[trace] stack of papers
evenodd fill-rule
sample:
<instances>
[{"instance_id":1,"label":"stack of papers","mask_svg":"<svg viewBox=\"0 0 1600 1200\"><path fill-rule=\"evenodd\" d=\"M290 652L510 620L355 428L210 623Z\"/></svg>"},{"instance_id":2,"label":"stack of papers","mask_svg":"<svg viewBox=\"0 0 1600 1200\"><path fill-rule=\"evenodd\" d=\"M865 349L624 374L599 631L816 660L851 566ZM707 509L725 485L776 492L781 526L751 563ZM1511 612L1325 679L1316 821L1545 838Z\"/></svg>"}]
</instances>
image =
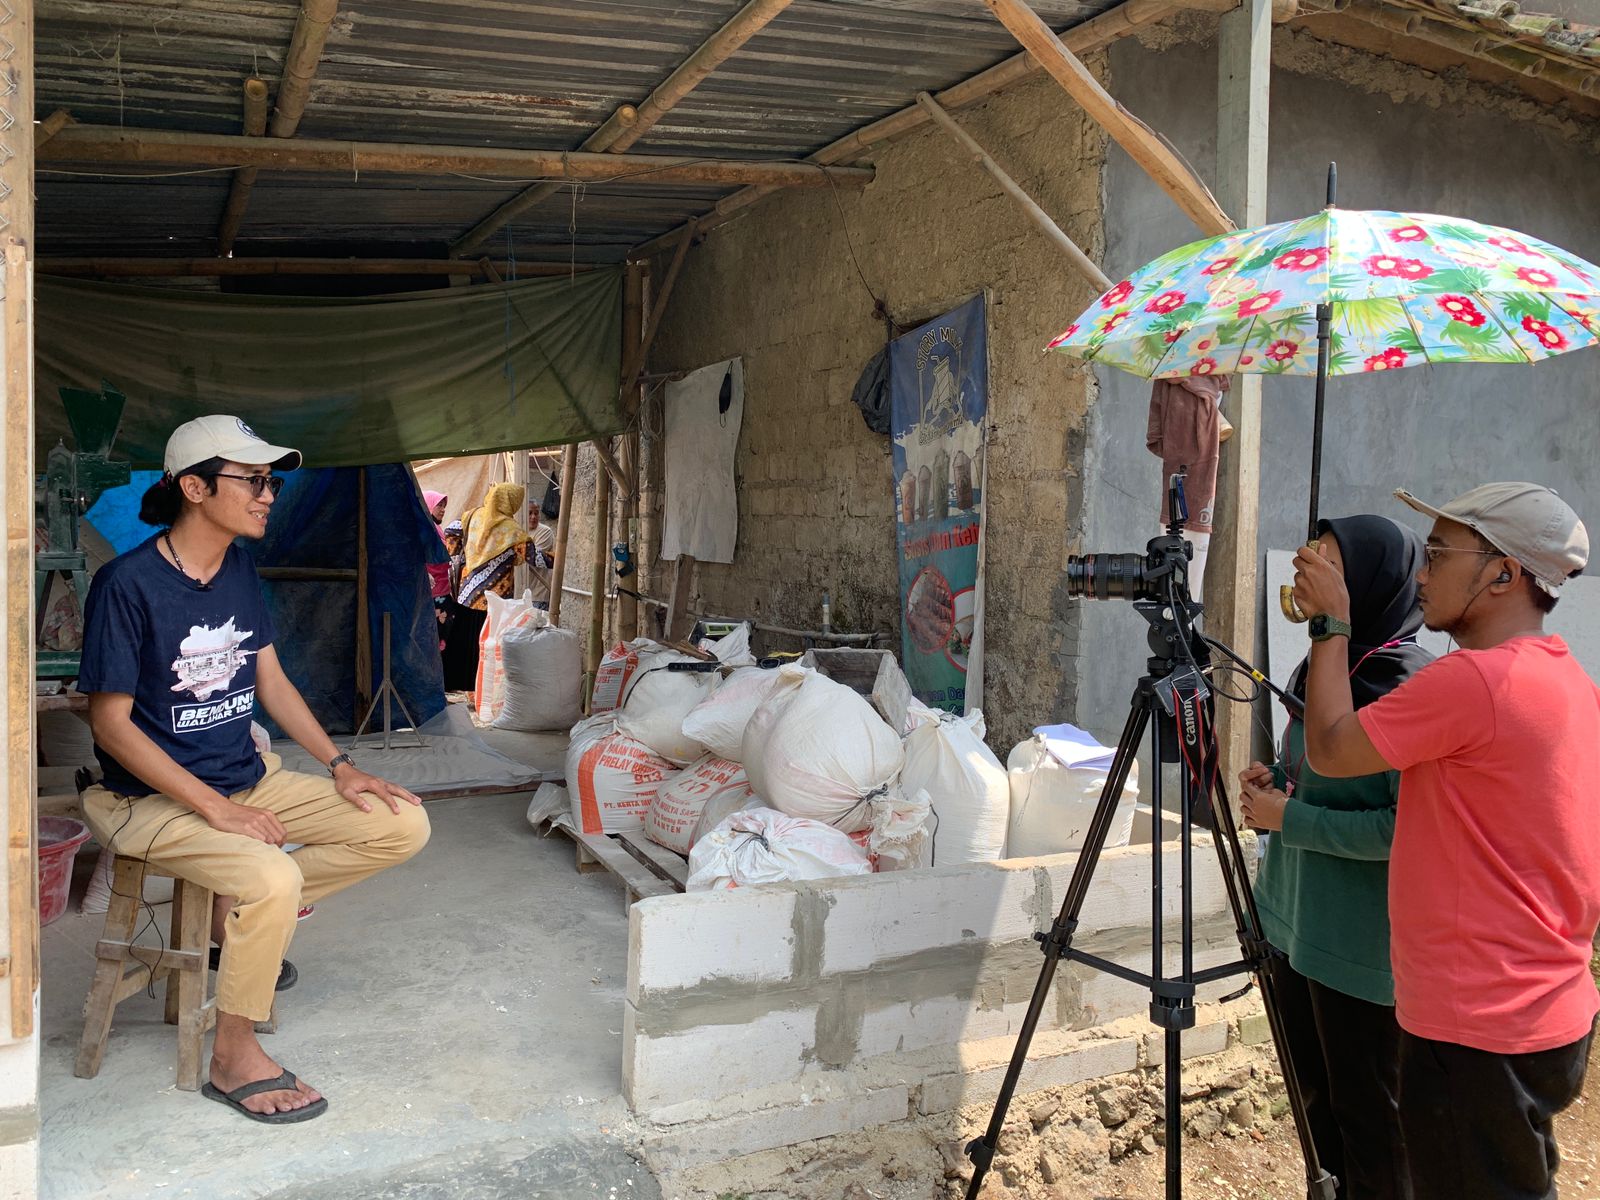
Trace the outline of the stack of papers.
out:
<instances>
[{"instance_id":1,"label":"stack of papers","mask_svg":"<svg viewBox=\"0 0 1600 1200\"><path fill-rule=\"evenodd\" d=\"M1043 741L1046 749L1063 767L1102 770L1110 768L1115 756L1115 750L1099 744L1092 735L1073 725L1064 723L1037 727L1032 732Z\"/></svg>"}]
</instances>

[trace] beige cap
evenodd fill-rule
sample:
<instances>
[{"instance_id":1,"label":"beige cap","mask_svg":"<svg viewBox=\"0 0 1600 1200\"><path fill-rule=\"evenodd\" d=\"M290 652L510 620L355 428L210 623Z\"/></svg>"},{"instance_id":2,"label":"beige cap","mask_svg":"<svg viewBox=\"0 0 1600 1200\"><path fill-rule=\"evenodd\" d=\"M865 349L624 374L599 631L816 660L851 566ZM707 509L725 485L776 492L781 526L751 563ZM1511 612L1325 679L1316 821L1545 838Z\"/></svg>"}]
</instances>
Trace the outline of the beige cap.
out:
<instances>
[{"instance_id":1,"label":"beige cap","mask_svg":"<svg viewBox=\"0 0 1600 1200\"><path fill-rule=\"evenodd\" d=\"M228 415L208 415L184 423L172 433L166 445L163 465L167 474L175 478L183 471L211 458L219 458L243 464L269 464L276 470L295 470L301 465L302 455L298 450L268 444L241 419Z\"/></svg>"},{"instance_id":2,"label":"beige cap","mask_svg":"<svg viewBox=\"0 0 1600 1200\"><path fill-rule=\"evenodd\" d=\"M1574 510L1550 488L1526 482L1500 482L1481 485L1439 507L1426 504L1401 488L1394 495L1412 508L1431 517L1455 521L1477 531L1497 549L1520 562L1545 592L1555 596L1566 579L1582 572L1588 561L1589 543L1586 529Z\"/></svg>"}]
</instances>

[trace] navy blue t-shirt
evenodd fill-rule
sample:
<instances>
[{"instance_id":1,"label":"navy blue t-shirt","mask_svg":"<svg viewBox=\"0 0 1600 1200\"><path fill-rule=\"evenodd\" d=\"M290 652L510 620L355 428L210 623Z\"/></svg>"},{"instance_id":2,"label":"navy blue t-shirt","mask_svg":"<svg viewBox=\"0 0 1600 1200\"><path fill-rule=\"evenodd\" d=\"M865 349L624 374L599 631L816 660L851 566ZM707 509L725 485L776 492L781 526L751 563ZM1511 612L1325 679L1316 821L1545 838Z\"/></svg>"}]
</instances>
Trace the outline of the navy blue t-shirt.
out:
<instances>
[{"instance_id":1,"label":"navy blue t-shirt","mask_svg":"<svg viewBox=\"0 0 1600 1200\"><path fill-rule=\"evenodd\" d=\"M265 771L249 732L255 701L256 655L274 641L275 633L250 556L233 544L207 588L171 565L156 548L159 534L102 567L94 576L87 601L78 691L131 694L133 723L181 766L226 797L256 785ZM145 796L156 790L126 771L108 752L96 745L106 788L120 795Z\"/></svg>"}]
</instances>

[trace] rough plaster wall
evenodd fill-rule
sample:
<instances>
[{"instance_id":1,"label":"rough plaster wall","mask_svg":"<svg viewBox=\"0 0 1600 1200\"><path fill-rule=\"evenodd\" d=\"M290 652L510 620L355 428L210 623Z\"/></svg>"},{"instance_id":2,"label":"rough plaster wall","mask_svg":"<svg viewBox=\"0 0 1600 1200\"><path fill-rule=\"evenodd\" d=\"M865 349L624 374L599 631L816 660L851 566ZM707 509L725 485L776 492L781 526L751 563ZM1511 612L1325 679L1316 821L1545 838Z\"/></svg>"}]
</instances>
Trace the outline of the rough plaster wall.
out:
<instances>
[{"instance_id":1,"label":"rough plaster wall","mask_svg":"<svg viewBox=\"0 0 1600 1200\"><path fill-rule=\"evenodd\" d=\"M1341 205L1452 214L1527 231L1593 260L1600 257L1600 231L1591 218L1600 202L1600 128L1529 104L1515 94L1397 64L1281 28L1275 33L1268 220L1286 220L1322 206L1327 161L1339 162ZM1330 382L1320 509L1327 515L1368 511L1419 522L1389 495L1397 485L1443 499L1491 478L1529 479L1555 486L1593 525L1600 521L1600 424L1595 415L1600 357L1588 350L1534 366L1452 366L1414 368L1373 381L1347 376ZM1086 476L1087 543L1102 551L1141 548L1155 520L1159 469L1142 445L1149 384L1116 370L1101 370L1099 402L1090 416ZM1129 40L1111 50L1113 89L1135 112L1166 134L1207 179L1215 173L1215 46L1176 42L1158 50ZM1304 536L1313 382L1297 378L1264 381L1261 548L1292 548ZM1115 278L1196 235L1192 226L1119 149L1108 154L1105 270ZM1146 652L1141 628L1123 604L1084 604L1082 644L1098 656L1082 668L1080 722L1104 736L1115 733Z\"/></svg>"},{"instance_id":2,"label":"rough plaster wall","mask_svg":"<svg viewBox=\"0 0 1600 1200\"><path fill-rule=\"evenodd\" d=\"M989 289L991 377L986 708L994 745L1002 749L1059 712L1065 688L1050 654L1065 635L1056 581L1077 519L1076 485L1090 377L1069 361L1040 349L1094 294L992 181L941 132L930 127L885 146L876 156L877 180L862 193L795 192L769 199L691 252L651 358L652 371L690 369L737 354L745 358L747 399L739 456L740 536L734 565L700 565L695 599L705 610L815 629L823 590L832 593L836 628L887 632L898 650L899 626L889 441L868 431L849 397L857 376L886 336L853 261L846 226L863 276L901 325L909 327ZM1098 254L1102 140L1050 80L1035 80L957 117L1089 253ZM670 574L662 571L655 591L664 596Z\"/></svg>"}]
</instances>

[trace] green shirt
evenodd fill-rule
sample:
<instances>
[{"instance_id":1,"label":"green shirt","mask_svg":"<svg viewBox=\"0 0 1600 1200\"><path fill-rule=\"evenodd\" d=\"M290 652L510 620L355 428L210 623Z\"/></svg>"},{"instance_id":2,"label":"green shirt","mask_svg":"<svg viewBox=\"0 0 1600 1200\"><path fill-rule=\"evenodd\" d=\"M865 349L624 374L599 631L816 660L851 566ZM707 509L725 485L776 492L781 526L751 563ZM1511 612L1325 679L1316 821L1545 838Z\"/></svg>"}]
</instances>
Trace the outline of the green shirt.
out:
<instances>
[{"instance_id":1,"label":"green shirt","mask_svg":"<svg viewBox=\"0 0 1600 1200\"><path fill-rule=\"evenodd\" d=\"M1271 834L1254 890L1267 941L1286 954L1296 972L1336 990L1379 1005L1394 1005L1387 895L1389 854L1394 831L1400 773L1391 771L1356 778L1330 779L1318 775L1306 764L1302 724L1292 720L1285 738L1285 759L1273 768L1278 786L1283 788L1286 774L1297 780L1284 813L1282 830Z\"/></svg>"}]
</instances>

